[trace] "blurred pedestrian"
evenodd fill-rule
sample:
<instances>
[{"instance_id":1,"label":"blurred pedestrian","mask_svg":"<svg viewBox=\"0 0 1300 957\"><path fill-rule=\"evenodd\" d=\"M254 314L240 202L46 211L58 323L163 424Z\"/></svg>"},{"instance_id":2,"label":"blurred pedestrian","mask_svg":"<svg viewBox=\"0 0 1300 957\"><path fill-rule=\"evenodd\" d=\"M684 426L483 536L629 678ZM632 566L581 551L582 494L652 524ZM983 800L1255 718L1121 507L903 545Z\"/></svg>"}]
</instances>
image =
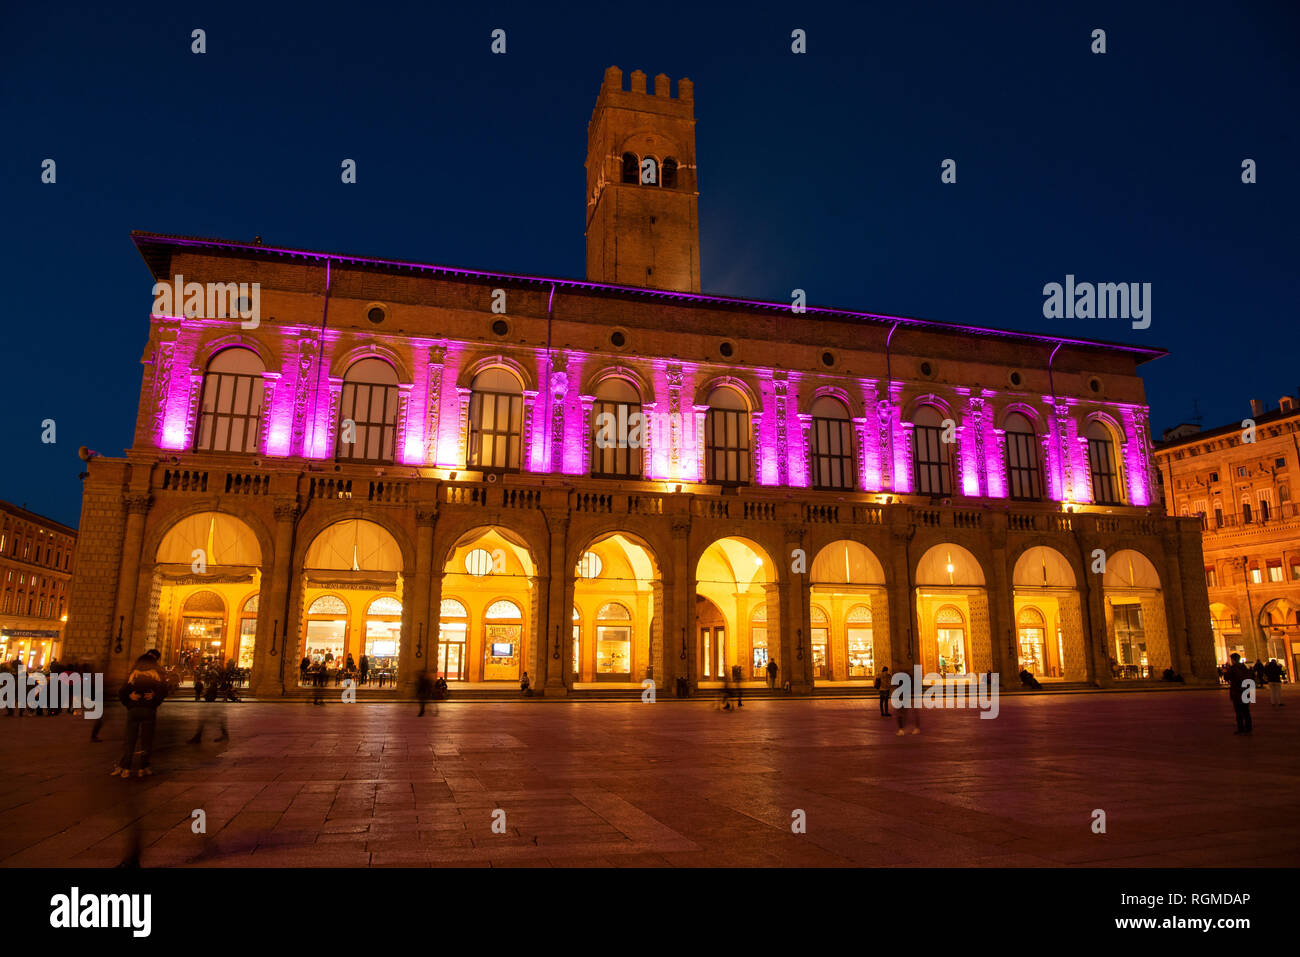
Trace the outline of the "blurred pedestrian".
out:
<instances>
[{"instance_id":1,"label":"blurred pedestrian","mask_svg":"<svg viewBox=\"0 0 1300 957\"><path fill-rule=\"evenodd\" d=\"M891 678L890 669L885 665L875 681L875 687L878 691L880 716L886 718L890 717L889 706L890 686Z\"/></svg>"},{"instance_id":2,"label":"blurred pedestrian","mask_svg":"<svg viewBox=\"0 0 1300 957\"><path fill-rule=\"evenodd\" d=\"M156 727L157 711L166 695L166 683L154 657L146 653L137 659L119 693L119 698L127 708L126 731L123 755L111 773L125 778L130 776L137 743L140 747L141 757L140 767L136 774L141 777L152 774L150 755Z\"/></svg>"},{"instance_id":3,"label":"blurred pedestrian","mask_svg":"<svg viewBox=\"0 0 1300 957\"><path fill-rule=\"evenodd\" d=\"M1230 663L1227 672L1230 699L1232 703L1237 724L1237 730L1233 734L1251 734L1253 729L1249 703L1246 699L1246 683L1253 680L1250 670L1242 663L1240 654L1234 652L1230 657Z\"/></svg>"},{"instance_id":4,"label":"blurred pedestrian","mask_svg":"<svg viewBox=\"0 0 1300 957\"><path fill-rule=\"evenodd\" d=\"M1264 672L1268 682L1272 706L1277 707L1284 706L1281 697L1281 684L1283 672L1281 667L1275 658L1269 661L1264 667Z\"/></svg>"},{"instance_id":5,"label":"blurred pedestrian","mask_svg":"<svg viewBox=\"0 0 1300 957\"><path fill-rule=\"evenodd\" d=\"M430 673L426 670L421 670L418 675L417 682L417 696L420 704L418 716L424 716L427 704L433 696L434 690L434 682Z\"/></svg>"},{"instance_id":6,"label":"blurred pedestrian","mask_svg":"<svg viewBox=\"0 0 1300 957\"><path fill-rule=\"evenodd\" d=\"M768 689L776 690L779 668L775 660L770 658L766 667Z\"/></svg>"}]
</instances>

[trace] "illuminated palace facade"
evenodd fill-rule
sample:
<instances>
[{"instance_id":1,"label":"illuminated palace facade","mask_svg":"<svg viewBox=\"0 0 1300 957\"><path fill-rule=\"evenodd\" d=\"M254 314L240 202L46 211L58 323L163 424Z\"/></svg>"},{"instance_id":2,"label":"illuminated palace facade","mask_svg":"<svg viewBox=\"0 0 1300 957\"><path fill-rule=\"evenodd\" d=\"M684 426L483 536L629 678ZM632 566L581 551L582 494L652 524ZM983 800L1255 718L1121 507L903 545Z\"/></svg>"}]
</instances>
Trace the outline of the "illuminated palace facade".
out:
<instances>
[{"instance_id":1,"label":"illuminated palace facade","mask_svg":"<svg viewBox=\"0 0 1300 957\"><path fill-rule=\"evenodd\" d=\"M117 672L151 646L180 669L204 656L237 661L260 696L293 692L304 664L368 661L367 693L410 689L422 669L474 688L517 692L523 673L545 695L655 683L663 695L733 674L762 682L769 659L794 692L870 683L881 667L923 667L952 676L1027 668L1045 682L1141 680L1171 667L1193 682L1215 675L1198 522L1164 515L1157 502L1139 365L1159 351L701 294L692 87L608 70L588 128L586 280L495 273L224 241L134 233L156 283L257 283L257 323L176 302L151 314L134 440L123 458L93 457L84 484L81 548L66 637L68 648Z\"/></svg>"}]
</instances>

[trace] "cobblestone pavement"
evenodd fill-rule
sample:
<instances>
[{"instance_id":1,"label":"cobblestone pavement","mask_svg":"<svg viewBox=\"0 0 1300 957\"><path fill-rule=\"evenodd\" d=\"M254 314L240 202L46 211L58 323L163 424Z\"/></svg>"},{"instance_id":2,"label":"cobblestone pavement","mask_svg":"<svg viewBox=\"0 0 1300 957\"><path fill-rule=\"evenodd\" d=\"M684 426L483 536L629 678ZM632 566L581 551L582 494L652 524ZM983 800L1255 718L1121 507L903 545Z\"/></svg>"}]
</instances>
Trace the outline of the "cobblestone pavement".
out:
<instances>
[{"instance_id":1,"label":"cobblestone pavement","mask_svg":"<svg viewBox=\"0 0 1300 957\"><path fill-rule=\"evenodd\" d=\"M736 866L1002 866L1294 865L1300 858L1300 695L1287 685L1287 708L1255 705L1256 733L1236 737L1226 691L1005 696L997 720L979 720L976 711L924 711L921 734L898 737L873 700L754 700L737 713L718 712L705 701L642 703L448 703L421 719L414 704L167 703L162 708L154 777L124 780L107 775L121 745L123 711L112 712L103 744L89 743L89 722L71 717L0 719L0 863L4 866L112 866L121 861L133 834L141 841L143 866ZM201 714L209 718L201 746L187 744ZM222 711L228 716L230 742L214 743ZM1106 811L1106 834L1092 833L1093 809ZM791 832L795 809L806 814L806 834ZM206 834L192 832L195 809L206 815ZM495 810L505 811L504 833L493 832Z\"/></svg>"}]
</instances>

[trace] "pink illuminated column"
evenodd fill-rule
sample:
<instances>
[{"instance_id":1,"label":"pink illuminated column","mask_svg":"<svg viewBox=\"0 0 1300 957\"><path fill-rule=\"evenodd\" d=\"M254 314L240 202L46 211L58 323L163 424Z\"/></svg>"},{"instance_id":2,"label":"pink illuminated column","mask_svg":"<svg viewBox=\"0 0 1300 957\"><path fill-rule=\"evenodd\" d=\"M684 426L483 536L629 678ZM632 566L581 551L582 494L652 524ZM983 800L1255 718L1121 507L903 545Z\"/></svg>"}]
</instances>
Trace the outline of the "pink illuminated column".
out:
<instances>
[{"instance_id":1,"label":"pink illuminated column","mask_svg":"<svg viewBox=\"0 0 1300 957\"><path fill-rule=\"evenodd\" d=\"M799 413L797 417L799 424L797 435L799 439L798 448L794 456L796 465L791 474L790 485L796 487L810 487L813 483L813 477L811 473L811 455L812 415L808 413Z\"/></svg>"},{"instance_id":2,"label":"pink illuminated column","mask_svg":"<svg viewBox=\"0 0 1300 957\"><path fill-rule=\"evenodd\" d=\"M592 395L580 395L581 415L579 426L584 440L579 451L581 456L580 462L582 473L589 475L591 471L591 444L590 437L594 434L595 426L593 419L593 408L596 397Z\"/></svg>"},{"instance_id":3,"label":"pink illuminated column","mask_svg":"<svg viewBox=\"0 0 1300 957\"><path fill-rule=\"evenodd\" d=\"M341 428L340 415L342 390L344 382L342 378L330 376L325 379L323 389L317 404L316 421L312 424L309 446L304 454L313 459L326 459L334 455Z\"/></svg>"},{"instance_id":4,"label":"pink illuminated column","mask_svg":"<svg viewBox=\"0 0 1300 957\"><path fill-rule=\"evenodd\" d=\"M913 461L913 422L898 420L895 424L897 430L893 444L895 457L895 490L908 494L914 490Z\"/></svg>"},{"instance_id":5,"label":"pink illuminated column","mask_svg":"<svg viewBox=\"0 0 1300 957\"><path fill-rule=\"evenodd\" d=\"M423 465L423 443L419 425L412 425L411 406L414 383L398 383L398 403L395 434L395 460L408 465Z\"/></svg>"},{"instance_id":6,"label":"pink illuminated column","mask_svg":"<svg viewBox=\"0 0 1300 957\"><path fill-rule=\"evenodd\" d=\"M1006 438L1004 430L992 427L990 422L989 434L991 434L990 449L987 461L988 471L988 493L989 497L1004 498L1009 497L1008 480L1006 469Z\"/></svg>"},{"instance_id":7,"label":"pink illuminated column","mask_svg":"<svg viewBox=\"0 0 1300 957\"><path fill-rule=\"evenodd\" d=\"M1125 458L1129 490L1129 501L1136 506L1148 506L1152 501L1151 476L1153 472L1146 413L1144 409L1136 406L1124 410L1123 422L1125 433Z\"/></svg>"},{"instance_id":8,"label":"pink illuminated column","mask_svg":"<svg viewBox=\"0 0 1300 957\"><path fill-rule=\"evenodd\" d=\"M277 454L271 451L271 433L272 415L275 403L276 385L282 374L274 371L264 371L262 375L263 383L263 392L260 410L261 421L257 447L263 455L270 455Z\"/></svg>"},{"instance_id":9,"label":"pink illuminated column","mask_svg":"<svg viewBox=\"0 0 1300 957\"><path fill-rule=\"evenodd\" d=\"M705 420L709 405L692 405L693 412L689 424L684 420L682 432L684 442L682 475L694 476L692 481L706 482L706 460L707 450L705 442Z\"/></svg>"},{"instance_id":10,"label":"pink illuminated column","mask_svg":"<svg viewBox=\"0 0 1300 957\"><path fill-rule=\"evenodd\" d=\"M440 463L439 450L442 391L442 381L447 350L445 346L440 345L429 348L426 399L426 415L424 460L431 465Z\"/></svg>"},{"instance_id":11,"label":"pink illuminated column","mask_svg":"<svg viewBox=\"0 0 1300 957\"><path fill-rule=\"evenodd\" d=\"M656 468L655 456L658 418L657 411L657 403L652 402L642 406L643 423L642 436L642 468L643 476L647 478L656 478L660 476ZM584 446L588 451L584 451L584 471L589 473L589 468L586 464L589 453L591 432L589 428L585 433Z\"/></svg>"},{"instance_id":12,"label":"pink illuminated column","mask_svg":"<svg viewBox=\"0 0 1300 957\"><path fill-rule=\"evenodd\" d=\"M189 375L189 391L185 405L184 424L184 441L182 447L186 450L194 449L195 442L195 436L200 409L202 383L204 376L203 371L191 369Z\"/></svg>"},{"instance_id":13,"label":"pink illuminated column","mask_svg":"<svg viewBox=\"0 0 1300 957\"><path fill-rule=\"evenodd\" d=\"M548 465L545 461L545 444L535 433L535 427L544 427L545 415L535 415L539 391L525 389L523 393L524 399L524 414L521 462L525 470L535 472L548 472Z\"/></svg>"},{"instance_id":14,"label":"pink illuminated column","mask_svg":"<svg viewBox=\"0 0 1300 957\"><path fill-rule=\"evenodd\" d=\"M456 389L458 401L456 426L457 432L457 455L456 462L451 466L455 468L468 468L469 416L469 409L472 390L467 387L458 387Z\"/></svg>"}]
</instances>

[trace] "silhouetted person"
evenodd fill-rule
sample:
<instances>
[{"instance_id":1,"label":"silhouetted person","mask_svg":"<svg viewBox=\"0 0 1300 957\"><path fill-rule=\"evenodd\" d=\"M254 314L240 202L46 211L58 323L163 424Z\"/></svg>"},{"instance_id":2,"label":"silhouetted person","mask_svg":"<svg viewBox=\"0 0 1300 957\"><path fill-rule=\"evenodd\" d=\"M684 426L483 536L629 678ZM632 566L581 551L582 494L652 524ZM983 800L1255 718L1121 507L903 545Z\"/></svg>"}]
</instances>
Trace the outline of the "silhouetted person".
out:
<instances>
[{"instance_id":1,"label":"silhouetted person","mask_svg":"<svg viewBox=\"0 0 1300 957\"><path fill-rule=\"evenodd\" d=\"M359 680L362 685L367 684L370 668L370 664L368 656L363 653L360 659L359 668Z\"/></svg>"},{"instance_id":2,"label":"silhouetted person","mask_svg":"<svg viewBox=\"0 0 1300 957\"><path fill-rule=\"evenodd\" d=\"M417 696L420 704L418 716L424 716L427 704L432 697L434 692L434 684L431 674L426 670L422 670L419 674L417 680Z\"/></svg>"},{"instance_id":3,"label":"silhouetted person","mask_svg":"<svg viewBox=\"0 0 1300 957\"><path fill-rule=\"evenodd\" d=\"M778 666L774 659L769 659L766 669L768 688L774 690L777 688Z\"/></svg>"},{"instance_id":4,"label":"silhouetted person","mask_svg":"<svg viewBox=\"0 0 1300 957\"><path fill-rule=\"evenodd\" d=\"M1264 667L1264 671L1268 680L1272 706L1277 707L1284 706L1281 697L1281 684L1283 676L1283 671L1276 659L1271 659Z\"/></svg>"},{"instance_id":5,"label":"silhouetted person","mask_svg":"<svg viewBox=\"0 0 1300 957\"><path fill-rule=\"evenodd\" d=\"M878 691L880 716L886 718L890 716L889 707L890 687L891 677L890 670L887 666L882 668L880 673L875 680L875 686Z\"/></svg>"},{"instance_id":6,"label":"silhouetted person","mask_svg":"<svg viewBox=\"0 0 1300 957\"><path fill-rule=\"evenodd\" d=\"M137 742L142 753L141 764L137 777L152 774L149 764L156 723L157 709L166 695L166 683L155 659L147 653L137 660L119 693L119 698L127 709L126 732L123 755L111 773L129 778Z\"/></svg>"},{"instance_id":7,"label":"silhouetted person","mask_svg":"<svg viewBox=\"0 0 1300 957\"><path fill-rule=\"evenodd\" d=\"M300 684L305 685L309 682L309 674L311 666L311 662L309 657L304 656L301 661L299 666L300 676Z\"/></svg>"},{"instance_id":8,"label":"silhouetted person","mask_svg":"<svg viewBox=\"0 0 1300 957\"><path fill-rule=\"evenodd\" d=\"M743 675L743 667L739 664L734 664L731 670L731 677L735 683L737 707L743 707L742 687Z\"/></svg>"},{"instance_id":9,"label":"silhouetted person","mask_svg":"<svg viewBox=\"0 0 1300 957\"><path fill-rule=\"evenodd\" d=\"M1262 688L1267 682L1263 659L1256 659L1252 669L1252 674L1256 683L1257 688Z\"/></svg>"},{"instance_id":10,"label":"silhouetted person","mask_svg":"<svg viewBox=\"0 0 1300 957\"><path fill-rule=\"evenodd\" d=\"M1234 652L1230 657L1231 663L1228 668L1226 676L1229 684L1229 692L1237 723L1237 730L1234 734L1250 734L1253 729L1249 703L1244 700L1246 682L1252 680L1251 672L1241 661L1241 656Z\"/></svg>"},{"instance_id":11,"label":"silhouetted person","mask_svg":"<svg viewBox=\"0 0 1300 957\"><path fill-rule=\"evenodd\" d=\"M1040 690L1042 686L1040 682L1026 669L1022 669L1019 676L1023 686L1034 690Z\"/></svg>"},{"instance_id":12,"label":"silhouetted person","mask_svg":"<svg viewBox=\"0 0 1300 957\"><path fill-rule=\"evenodd\" d=\"M521 693L525 696L532 696L531 682L527 672L525 670L520 685Z\"/></svg>"}]
</instances>

